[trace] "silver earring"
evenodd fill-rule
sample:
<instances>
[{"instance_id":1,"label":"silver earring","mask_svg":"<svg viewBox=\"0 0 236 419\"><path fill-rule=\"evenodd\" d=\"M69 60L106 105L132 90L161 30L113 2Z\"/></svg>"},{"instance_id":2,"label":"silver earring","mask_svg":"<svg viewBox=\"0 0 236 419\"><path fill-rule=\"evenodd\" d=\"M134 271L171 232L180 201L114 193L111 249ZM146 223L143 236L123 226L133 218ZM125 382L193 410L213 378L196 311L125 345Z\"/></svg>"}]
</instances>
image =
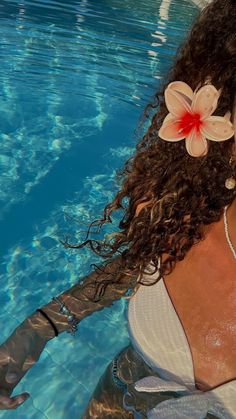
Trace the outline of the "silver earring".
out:
<instances>
[{"instance_id":1,"label":"silver earring","mask_svg":"<svg viewBox=\"0 0 236 419\"><path fill-rule=\"evenodd\" d=\"M226 179L225 183L225 187L230 190L233 190L236 186L236 180L233 176L231 177ZM229 161L229 164L230 166L233 160L232 156Z\"/></svg>"}]
</instances>

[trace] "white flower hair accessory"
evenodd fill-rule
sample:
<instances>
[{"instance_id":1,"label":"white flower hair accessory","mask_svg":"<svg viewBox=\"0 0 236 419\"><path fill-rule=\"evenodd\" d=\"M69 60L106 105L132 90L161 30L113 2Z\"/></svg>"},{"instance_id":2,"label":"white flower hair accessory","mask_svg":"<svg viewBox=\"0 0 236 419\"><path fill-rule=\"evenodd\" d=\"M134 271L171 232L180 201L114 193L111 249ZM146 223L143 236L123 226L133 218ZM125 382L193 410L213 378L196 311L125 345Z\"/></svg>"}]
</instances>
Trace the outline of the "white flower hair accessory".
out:
<instances>
[{"instance_id":1,"label":"white flower hair accessory","mask_svg":"<svg viewBox=\"0 0 236 419\"><path fill-rule=\"evenodd\" d=\"M168 85L165 91L165 102L169 113L165 118L158 134L161 139L172 142L176 142L185 139L185 143L187 151L192 157L198 157L206 155L208 151L208 140L215 141L224 141L231 138L234 134L234 130L233 125L230 121L230 112L227 112L224 117L218 116L212 116L217 107L219 97L221 90L217 90L212 84L207 84L203 86L198 90L194 92L189 85L181 81L174 81Z\"/></svg>"}]
</instances>

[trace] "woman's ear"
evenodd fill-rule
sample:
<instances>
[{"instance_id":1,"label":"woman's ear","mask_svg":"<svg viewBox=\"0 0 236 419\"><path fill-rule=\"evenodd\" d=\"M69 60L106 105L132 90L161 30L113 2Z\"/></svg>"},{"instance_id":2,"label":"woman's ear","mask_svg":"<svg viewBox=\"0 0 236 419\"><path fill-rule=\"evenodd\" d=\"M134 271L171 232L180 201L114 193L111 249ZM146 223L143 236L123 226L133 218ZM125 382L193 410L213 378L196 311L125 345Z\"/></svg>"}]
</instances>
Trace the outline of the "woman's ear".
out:
<instances>
[{"instance_id":1,"label":"woman's ear","mask_svg":"<svg viewBox=\"0 0 236 419\"><path fill-rule=\"evenodd\" d=\"M232 149L232 156L235 160L236 158L236 98L235 96L234 106L233 108L232 121L234 129L234 141L235 139Z\"/></svg>"}]
</instances>

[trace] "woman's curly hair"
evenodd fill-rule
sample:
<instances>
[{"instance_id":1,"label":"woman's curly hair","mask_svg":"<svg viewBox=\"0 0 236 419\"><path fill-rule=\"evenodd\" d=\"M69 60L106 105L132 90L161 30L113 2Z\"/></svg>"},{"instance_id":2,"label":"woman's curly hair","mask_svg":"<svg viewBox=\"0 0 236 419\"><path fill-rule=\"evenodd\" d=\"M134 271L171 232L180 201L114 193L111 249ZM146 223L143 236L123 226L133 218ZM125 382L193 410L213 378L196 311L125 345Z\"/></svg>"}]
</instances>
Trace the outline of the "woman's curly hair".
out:
<instances>
[{"instance_id":1,"label":"woman's curly hair","mask_svg":"<svg viewBox=\"0 0 236 419\"><path fill-rule=\"evenodd\" d=\"M82 244L75 245L65 244L69 247L80 248L88 244L94 252L104 258L110 258L119 253L122 259L122 269L114 275L113 283L118 282L123 272L137 277L137 284L151 285L159 280L161 276L171 273L177 262L182 260L193 245L204 238L204 227L220 220L224 206L232 203L235 197L235 190L228 190L225 186L225 179L236 175L236 165L234 160L230 166L229 161L232 154L234 138L224 142L210 142L208 154L203 157L194 158L187 153L184 142L166 142L158 137L158 132L168 111L164 101L164 91L169 83L178 80L185 82L194 90L209 80L218 89L222 89L215 114L223 116L229 110L233 116L236 92L236 0L215 0L201 11L192 27L186 40L178 49L174 63L160 90L155 95L154 103L147 105L143 116L147 117L150 110L157 109L151 119L151 123L145 134L136 147L136 152L125 164L124 168L118 175L122 180L121 187L112 202L105 207L103 219L94 221L90 226L100 226L111 221L111 214L118 209L124 209L124 214L119 224L119 230L102 241L86 239ZM155 279L144 274L150 272L147 266L153 265L153 272L157 271L159 260L161 267L159 277ZM137 215L135 210L141 202L146 204ZM99 295L102 295L107 284L104 278L104 288L99 287ZM104 270L99 268L102 276Z\"/></svg>"}]
</instances>

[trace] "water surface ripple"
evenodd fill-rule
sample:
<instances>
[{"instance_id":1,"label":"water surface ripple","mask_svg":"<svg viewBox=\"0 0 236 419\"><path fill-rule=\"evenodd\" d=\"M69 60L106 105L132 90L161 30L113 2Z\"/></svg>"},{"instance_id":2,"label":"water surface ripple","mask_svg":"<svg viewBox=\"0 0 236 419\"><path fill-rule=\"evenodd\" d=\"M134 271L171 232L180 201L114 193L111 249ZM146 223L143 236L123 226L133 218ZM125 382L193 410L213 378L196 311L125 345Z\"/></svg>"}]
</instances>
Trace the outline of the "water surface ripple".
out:
<instances>
[{"instance_id":1,"label":"water surface ripple","mask_svg":"<svg viewBox=\"0 0 236 419\"><path fill-rule=\"evenodd\" d=\"M90 264L97 260L86 248L81 252L66 251L58 241L67 234L72 241L83 240L87 223L101 215L104 205L113 197L117 186L114 182L115 172L132 153L135 145L134 130L145 105L150 101L172 62L175 53L198 11L197 6L186 0L83 0L53 1L1 0L0 5L0 107L0 256L1 309L0 318L2 341L28 315L90 271ZM32 397L17 411L1 412L3 418L70 419L81 415L101 373L114 354L128 342L124 300L86 319L81 323L76 340L64 334L49 344L40 361L27 375L17 388L17 392L29 391ZM106 230L117 228L118 216Z\"/></svg>"}]
</instances>

